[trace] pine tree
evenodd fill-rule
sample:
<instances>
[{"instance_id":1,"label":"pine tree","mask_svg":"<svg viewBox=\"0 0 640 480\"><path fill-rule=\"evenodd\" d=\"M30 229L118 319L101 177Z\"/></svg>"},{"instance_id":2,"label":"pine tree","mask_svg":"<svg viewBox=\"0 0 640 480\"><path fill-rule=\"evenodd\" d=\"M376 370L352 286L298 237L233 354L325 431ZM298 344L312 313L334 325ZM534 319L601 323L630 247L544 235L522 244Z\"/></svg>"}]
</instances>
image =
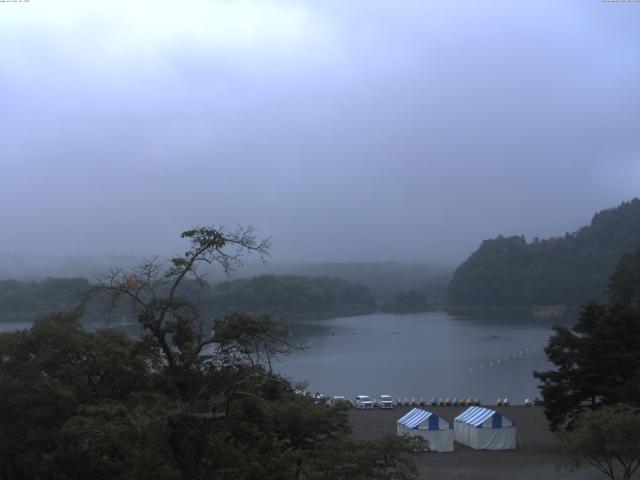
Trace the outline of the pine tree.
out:
<instances>
[{"instance_id":1,"label":"pine tree","mask_svg":"<svg viewBox=\"0 0 640 480\"><path fill-rule=\"evenodd\" d=\"M565 426L570 427L585 409L620 403L640 405L640 310L638 306L638 293L640 289L640 248L634 254L623 256L611 277L610 299L607 304L590 304L584 307L577 323L571 328L556 328L545 351L550 361L557 367L553 370L533 373L542 383L540 388L545 402L545 412L552 429Z\"/></svg>"}]
</instances>

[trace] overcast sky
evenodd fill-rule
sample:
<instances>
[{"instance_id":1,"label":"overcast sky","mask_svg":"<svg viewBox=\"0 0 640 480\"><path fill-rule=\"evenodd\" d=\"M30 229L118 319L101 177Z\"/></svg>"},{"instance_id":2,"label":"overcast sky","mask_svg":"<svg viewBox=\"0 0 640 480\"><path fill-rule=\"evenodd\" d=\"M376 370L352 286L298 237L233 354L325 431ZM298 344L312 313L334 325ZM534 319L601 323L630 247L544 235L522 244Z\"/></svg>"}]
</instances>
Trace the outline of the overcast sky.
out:
<instances>
[{"instance_id":1,"label":"overcast sky","mask_svg":"<svg viewBox=\"0 0 640 480\"><path fill-rule=\"evenodd\" d=\"M502 233L544 237L564 233L589 222L593 213L640 194L640 3L592 0L468 1L281 0L227 1L104 0L98 1L31 0L27 3L0 3L0 201L2 217L1 252L54 254L166 254L182 249L177 233L195 224L248 224L274 239L273 261L380 260L456 262L465 258L482 240Z\"/></svg>"}]
</instances>

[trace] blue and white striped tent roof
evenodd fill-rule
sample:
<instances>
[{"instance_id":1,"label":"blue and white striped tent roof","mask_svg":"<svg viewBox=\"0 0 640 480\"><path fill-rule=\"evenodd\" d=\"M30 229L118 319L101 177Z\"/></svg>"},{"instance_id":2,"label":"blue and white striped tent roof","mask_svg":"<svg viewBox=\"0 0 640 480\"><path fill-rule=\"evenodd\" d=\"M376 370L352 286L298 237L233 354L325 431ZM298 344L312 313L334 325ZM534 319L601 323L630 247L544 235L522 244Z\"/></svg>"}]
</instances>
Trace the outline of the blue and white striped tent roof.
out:
<instances>
[{"instance_id":1,"label":"blue and white striped tent roof","mask_svg":"<svg viewBox=\"0 0 640 480\"><path fill-rule=\"evenodd\" d=\"M431 412L416 408L414 408L396 422L410 429L418 428L423 422L428 421L429 430L437 430L440 428L439 421L439 417Z\"/></svg>"},{"instance_id":2,"label":"blue and white striped tent roof","mask_svg":"<svg viewBox=\"0 0 640 480\"><path fill-rule=\"evenodd\" d=\"M492 419L492 428L499 428L503 427L503 417L499 412L489 409L481 407L473 406L464 411L453 420L465 423L475 427L479 427L490 418ZM509 426L513 423L506 421L504 426Z\"/></svg>"}]
</instances>

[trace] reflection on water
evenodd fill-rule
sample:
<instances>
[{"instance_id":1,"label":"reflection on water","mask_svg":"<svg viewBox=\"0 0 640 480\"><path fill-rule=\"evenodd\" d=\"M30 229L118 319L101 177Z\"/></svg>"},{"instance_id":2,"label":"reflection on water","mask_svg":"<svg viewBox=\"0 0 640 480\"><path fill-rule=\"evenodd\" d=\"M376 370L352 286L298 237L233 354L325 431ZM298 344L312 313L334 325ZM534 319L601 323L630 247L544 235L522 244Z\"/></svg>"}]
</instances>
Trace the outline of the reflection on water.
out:
<instances>
[{"instance_id":1,"label":"reflection on water","mask_svg":"<svg viewBox=\"0 0 640 480\"><path fill-rule=\"evenodd\" d=\"M550 366L543 352L543 348L552 332L550 327L558 321L536 319L516 314L485 313L462 317L440 312L430 312L411 315L377 314L312 321L301 321L290 325L294 341L308 346L305 351L296 353L278 363L276 368L294 381L307 381L311 392L319 391L327 395L344 395L352 398L359 394L378 395L384 393L403 398L470 397L493 403L499 397L507 397L514 403L538 396L537 382L532 375L533 370L547 370ZM111 328L139 337L139 326L134 323L112 323ZM30 327L28 322L0 323L0 331L11 331ZM89 331L105 327L105 322L94 322L84 325Z\"/></svg>"},{"instance_id":2,"label":"reflection on water","mask_svg":"<svg viewBox=\"0 0 640 480\"><path fill-rule=\"evenodd\" d=\"M296 381L309 381L309 391L318 391L328 395L345 395L351 398L359 394L378 395L384 392L401 398L463 397L478 397L484 402L494 402L499 397L506 397L515 403L538 396L537 382L532 375L533 370L544 370L550 368L543 351L551 332L552 321L539 320L516 315L476 315L468 317L458 317L439 312L407 315L377 314L298 323L292 328L295 339L307 345L307 350L283 360L277 367L281 372Z\"/></svg>"}]
</instances>

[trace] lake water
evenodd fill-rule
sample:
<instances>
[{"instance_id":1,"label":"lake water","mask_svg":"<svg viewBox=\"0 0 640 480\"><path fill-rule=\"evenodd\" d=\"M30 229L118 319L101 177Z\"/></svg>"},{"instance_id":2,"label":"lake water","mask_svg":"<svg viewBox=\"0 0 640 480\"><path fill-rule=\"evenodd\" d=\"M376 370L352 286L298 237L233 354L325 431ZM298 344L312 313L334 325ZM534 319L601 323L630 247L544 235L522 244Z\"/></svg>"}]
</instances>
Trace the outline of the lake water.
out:
<instances>
[{"instance_id":1,"label":"lake water","mask_svg":"<svg viewBox=\"0 0 640 480\"><path fill-rule=\"evenodd\" d=\"M361 394L375 396L385 393L397 398L470 397L493 403L499 398L508 397L512 403L522 403L526 397L532 399L538 396L537 381L531 373L535 370L542 371L551 368L543 351L552 332L552 322L514 315L490 315L459 317L440 312L430 312L410 315L376 314L297 323L293 329L294 337L308 346L306 351L292 355L277 366L278 370L295 381L308 381L308 391L351 398Z\"/></svg>"},{"instance_id":2,"label":"lake water","mask_svg":"<svg viewBox=\"0 0 640 480\"><path fill-rule=\"evenodd\" d=\"M494 313L462 317L439 312L403 315L381 313L314 321L300 321L290 326L294 341L306 345L306 350L293 354L275 365L278 371L295 381L306 381L310 392L320 392L326 395L342 395L352 398L360 394L375 396L383 393L402 398L463 397L479 398L485 403L494 403L498 397L510 399L512 403L522 403L524 399L539 396L536 379L531 375L534 370L542 371L551 368L543 351L550 335L553 322L518 315ZM0 331L10 331L29 327L29 322L0 323ZM114 324L112 328L125 331L135 336L139 332L136 324ZM103 322L86 324L86 328L92 330L105 327Z\"/></svg>"}]
</instances>

